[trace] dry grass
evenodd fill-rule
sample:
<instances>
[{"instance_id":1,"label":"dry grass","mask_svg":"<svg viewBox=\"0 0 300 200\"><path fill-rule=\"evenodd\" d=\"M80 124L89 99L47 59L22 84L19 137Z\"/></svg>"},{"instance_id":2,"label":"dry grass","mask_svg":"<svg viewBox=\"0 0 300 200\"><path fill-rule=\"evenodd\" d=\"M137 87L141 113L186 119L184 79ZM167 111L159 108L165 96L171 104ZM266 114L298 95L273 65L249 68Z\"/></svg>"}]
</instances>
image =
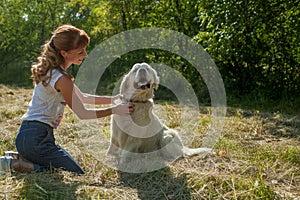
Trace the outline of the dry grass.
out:
<instances>
[{"instance_id":1,"label":"dry grass","mask_svg":"<svg viewBox=\"0 0 300 200\"><path fill-rule=\"evenodd\" d=\"M299 115L291 115L287 116L280 113L266 113L262 114L229 107L225 121L222 140L215 147L216 154L179 160L173 163L167 168L148 173L138 174L120 173L106 164L100 157L95 158L92 152L96 150L104 151L108 142L94 141L90 147L100 145L96 148L88 149L84 147L85 142L80 134L84 133L85 126L89 127L89 134L96 135L105 140L109 137L109 118L89 122L81 123L67 110L64 120L61 126L56 132L57 143L66 148L85 169L86 174L82 176L76 176L70 173L62 171L57 171L35 174L23 174L14 172L5 176L0 177L0 199L129 199L155 200L168 199L186 200L196 199L299 199L300 193L300 120ZM11 88L0 86L0 106L1 154L6 150L15 150L14 141L20 122L20 117L26 110L27 102L31 99L31 89ZM189 145L198 146L201 142L201 135L205 133L210 122L209 108L202 108L198 119L188 114L184 115L185 120L180 121L178 106L174 105L157 105L156 111L165 123L174 128L179 129L180 123L186 131L195 133Z\"/></svg>"}]
</instances>

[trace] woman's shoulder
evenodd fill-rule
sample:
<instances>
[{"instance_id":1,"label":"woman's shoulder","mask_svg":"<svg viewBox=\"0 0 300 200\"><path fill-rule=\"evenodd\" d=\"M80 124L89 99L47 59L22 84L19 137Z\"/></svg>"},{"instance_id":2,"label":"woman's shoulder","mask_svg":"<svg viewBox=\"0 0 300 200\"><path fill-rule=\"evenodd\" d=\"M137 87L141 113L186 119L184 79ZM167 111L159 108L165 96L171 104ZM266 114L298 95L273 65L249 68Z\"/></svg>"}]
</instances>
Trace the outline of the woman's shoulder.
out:
<instances>
[{"instance_id":1,"label":"woman's shoulder","mask_svg":"<svg viewBox=\"0 0 300 200\"><path fill-rule=\"evenodd\" d=\"M56 69L55 73L55 77L53 79L53 84L56 89L60 91L63 90L72 90L72 89L74 86L73 77L70 75L65 71L58 70Z\"/></svg>"},{"instance_id":2,"label":"woman's shoulder","mask_svg":"<svg viewBox=\"0 0 300 200\"><path fill-rule=\"evenodd\" d=\"M59 79L64 76L64 73L61 71L57 69L53 69L51 73L52 73L51 76L50 85L54 87L54 86Z\"/></svg>"}]
</instances>

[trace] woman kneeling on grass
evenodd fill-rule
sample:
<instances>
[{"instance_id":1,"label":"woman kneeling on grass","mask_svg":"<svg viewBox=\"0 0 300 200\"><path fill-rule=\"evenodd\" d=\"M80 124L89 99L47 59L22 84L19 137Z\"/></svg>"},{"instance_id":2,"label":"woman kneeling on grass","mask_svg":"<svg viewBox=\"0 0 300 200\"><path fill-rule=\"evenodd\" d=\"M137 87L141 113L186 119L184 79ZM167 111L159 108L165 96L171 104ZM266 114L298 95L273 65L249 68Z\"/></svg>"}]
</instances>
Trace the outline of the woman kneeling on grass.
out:
<instances>
[{"instance_id":1,"label":"woman kneeling on grass","mask_svg":"<svg viewBox=\"0 0 300 200\"><path fill-rule=\"evenodd\" d=\"M113 105L110 107L102 109L86 109L83 104L110 104L120 96L99 96L84 94L74 85L72 77L65 71L73 64L80 65L87 54L85 49L89 42L89 37L84 31L70 25L62 25L54 31L50 40L44 44L42 52L38 58L38 62L33 64L31 70L34 83L34 89L32 98L27 113L21 118L23 120L16 138L16 147L20 156L19 160L11 157L1 157L2 166L6 163L11 169L21 172L40 172L48 169L51 167L58 168L79 174L84 174L83 170L77 162L62 148L55 144L55 139L52 131L59 125L62 118L65 105L68 105L80 119L91 119L105 117L114 113L120 115L133 113L133 104L127 104Z\"/></svg>"}]
</instances>

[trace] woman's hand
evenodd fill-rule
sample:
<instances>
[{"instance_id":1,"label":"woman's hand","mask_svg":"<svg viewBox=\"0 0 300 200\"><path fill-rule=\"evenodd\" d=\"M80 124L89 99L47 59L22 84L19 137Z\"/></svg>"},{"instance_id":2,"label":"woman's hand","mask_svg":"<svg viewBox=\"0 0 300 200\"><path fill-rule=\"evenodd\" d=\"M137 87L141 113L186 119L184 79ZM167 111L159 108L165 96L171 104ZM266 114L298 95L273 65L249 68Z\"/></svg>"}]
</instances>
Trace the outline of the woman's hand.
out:
<instances>
[{"instance_id":1,"label":"woman's hand","mask_svg":"<svg viewBox=\"0 0 300 200\"><path fill-rule=\"evenodd\" d=\"M122 95L121 94L117 94L119 95L112 96L111 100L112 98L112 104L115 105L120 104L122 101Z\"/></svg>"},{"instance_id":2,"label":"woman's hand","mask_svg":"<svg viewBox=\"0 0 300 200\"><path fill-rule=\"evenodd\" d=\"M132 103L121 103L123 104L119 104L112 107L112 112L113 114L124 115L132 114L134 111L134 104Z\"/></svg>"}]
</instances>

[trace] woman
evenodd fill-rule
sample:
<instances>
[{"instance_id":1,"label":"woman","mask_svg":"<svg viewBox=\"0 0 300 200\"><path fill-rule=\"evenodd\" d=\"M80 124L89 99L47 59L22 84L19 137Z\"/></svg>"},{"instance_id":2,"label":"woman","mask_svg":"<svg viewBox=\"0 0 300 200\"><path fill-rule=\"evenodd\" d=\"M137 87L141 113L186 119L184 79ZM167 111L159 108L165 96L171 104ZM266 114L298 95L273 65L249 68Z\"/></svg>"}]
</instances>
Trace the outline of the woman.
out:
<instances>
[{"instance_id":1,"label":"woman","mask_svg":"<svg viewBox=\"0 0 300 200\"><path fill-rule=\"evenodd\" d=\"M20 156L23 159L17 159L7 158L6 160L14 170L25 172L39 172L52 167L62 169L79 174L84 174L83 170L75 160L62 148L55 144L55 139L52 131L60 124L62 118L65 105L68 105L80 119L90 119L106 117L114 113L119 115L130 114L134 111L133 104L123 104L115 105L102 109L86 109L83 104L111 104L114 100L119 98L119 96L99 96L84 94L75 86L72 77L65 71L73 64L80 65L85 57L87 57L86 47L89 43L89 37L84 31L70 25L62 25L53 32L50 40L43 45L43 49L41 54L38 58L38 62L33 64L31 68L32 76L35 85L32 98L27 113L21 118L23 120L16 138L16 146Z\"/></svg>"}]
</instances>

